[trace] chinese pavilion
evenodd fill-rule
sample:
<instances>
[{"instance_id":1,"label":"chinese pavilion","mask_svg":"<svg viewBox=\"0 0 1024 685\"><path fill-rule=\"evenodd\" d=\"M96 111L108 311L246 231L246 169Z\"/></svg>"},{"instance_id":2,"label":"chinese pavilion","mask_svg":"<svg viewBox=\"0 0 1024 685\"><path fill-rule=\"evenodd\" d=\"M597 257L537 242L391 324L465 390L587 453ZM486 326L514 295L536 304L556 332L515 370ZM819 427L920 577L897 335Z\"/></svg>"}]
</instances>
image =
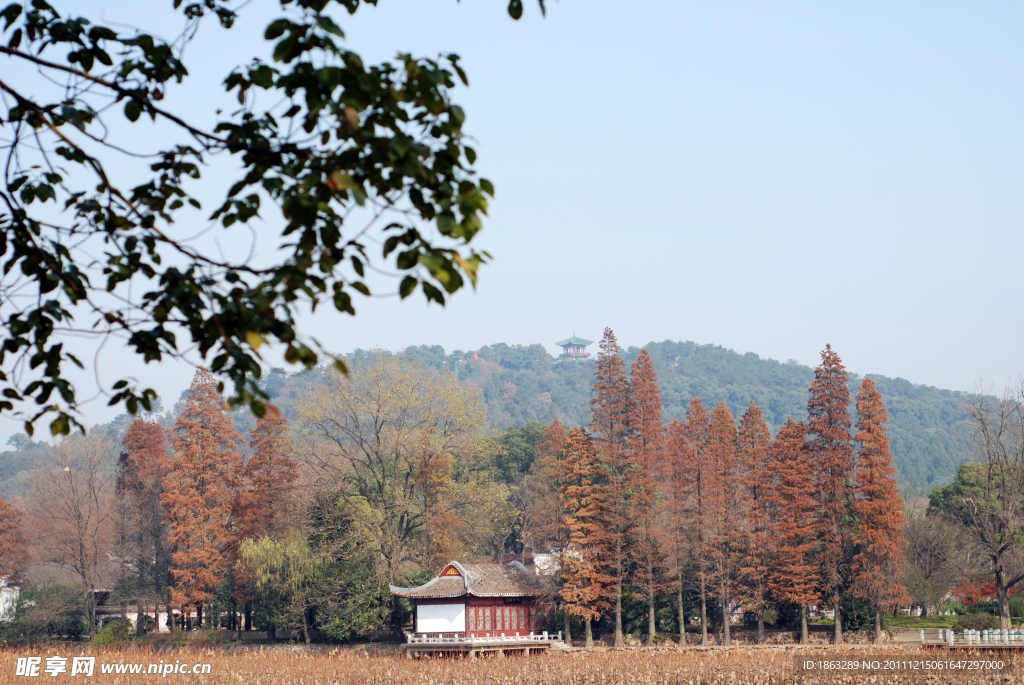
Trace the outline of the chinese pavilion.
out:
<instances>
[{"instance_id":1,"label":"chinese pavilion","mask_svg":"<svg viewBox=\"0 0 1024 685\"><path fill-rule=\"evenodd\" d=\"M544 584L517 561L506 565L484 564L463 564L453 560L435 578L416 588L389 587L392 595L412 600L414 604L414 632L418 637L431 638L464 639L530 636L532 632L540 629L544 622L537 605L538 598L544 594Z\"/></svg>"},{"instance_id":2,"label":"chinese pavilion","mask_svg":"<svg viewBox=\"0 0 1024 685\"><path fill-rule=\"evenodd\" d=\"M559 355L559 359L585 359L591 356L586 347L594 342L580 338L574 336L563 341L554 343L563 348L563 353Z\"/></svg>"}]
</instances>

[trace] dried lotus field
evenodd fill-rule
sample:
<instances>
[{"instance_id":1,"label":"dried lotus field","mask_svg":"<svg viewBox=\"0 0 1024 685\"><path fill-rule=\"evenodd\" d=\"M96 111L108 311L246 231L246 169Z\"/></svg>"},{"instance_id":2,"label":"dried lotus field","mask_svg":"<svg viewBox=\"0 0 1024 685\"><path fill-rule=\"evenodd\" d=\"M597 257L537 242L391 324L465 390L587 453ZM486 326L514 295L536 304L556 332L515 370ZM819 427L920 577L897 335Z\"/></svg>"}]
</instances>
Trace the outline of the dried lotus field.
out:
<instances>
[{"instance_id":1,"label":"dried lotus field","mask_svg":"<svg viewBox=\"0 0 1024 685\"><path fill-rule=\"evenodd\" d=\"M928 677L825 675L793 675L794 657L862 657L899 654L909 658L949 655L943 650L854 647L842 650L763 648L740 648L678 651L674 649L568 650L533 656L495 656L473 660L458 658L406 659L396 654L369 654L358 648L339 648L308 651L296 648L248 649L190 649L153 651L149 649L102 650L86 654L96 656L96 672L90 677L40 674L36 679L15 675L17 657L40 656L44 665L50 655L72 656L84 653L64 647L0 650L0 685L36 682L77 682L127 685L162 682L259 685L517 685L525 683L579 685L617 684L669 685L773 685L791 682L824 685L911 683L952 683L995 682L1024 684L1024 672L1002 678L959 673ZM100 664L157 662L210 663L209 675L101 674Z\"/></svg>"}]
</instances>

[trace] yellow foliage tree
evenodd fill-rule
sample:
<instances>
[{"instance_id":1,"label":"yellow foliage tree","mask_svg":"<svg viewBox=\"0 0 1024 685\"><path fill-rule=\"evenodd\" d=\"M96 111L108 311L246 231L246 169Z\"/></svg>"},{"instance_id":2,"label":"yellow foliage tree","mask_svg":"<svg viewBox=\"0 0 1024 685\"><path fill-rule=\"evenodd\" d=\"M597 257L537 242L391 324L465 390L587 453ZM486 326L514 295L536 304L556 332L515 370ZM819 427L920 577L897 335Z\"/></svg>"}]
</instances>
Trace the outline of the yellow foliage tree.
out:
<instances>
[{"instance_id":1,"label":"yellow foliage tree","mask_svg":"<svg viewBox=\"0 0 1024 685\"><path fill-rule=\"evenodd\" d=\"M301 452L323 486L336 490L336 503L358 519L365 512L373 512L373 522L359 527L374 538L366 542L378 550L390 582L395 584L404 573L415 567L433 569L461 551L463 540L462 514L469 502L455 480L483 433L484 414L477 394L449 374L432 374L419 365L378 350L369 360L354 363L348 376L336 375L297 404L300 426L306 439Z\"/></svg>"}]
</instances>

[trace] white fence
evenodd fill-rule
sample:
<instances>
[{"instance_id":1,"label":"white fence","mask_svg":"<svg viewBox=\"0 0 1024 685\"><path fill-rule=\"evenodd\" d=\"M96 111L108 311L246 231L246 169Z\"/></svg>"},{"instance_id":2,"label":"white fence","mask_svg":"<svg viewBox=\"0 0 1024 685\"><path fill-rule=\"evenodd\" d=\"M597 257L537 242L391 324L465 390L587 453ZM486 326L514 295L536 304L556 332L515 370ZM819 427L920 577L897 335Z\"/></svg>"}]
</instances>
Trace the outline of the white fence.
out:
<instances>
[{"instance_id":1,"label":"white fence","mask_svg":"<svg viewBox=\"0 0 1024 685\"><path fill-rule=\"evenodd\" d=\"M487 637L432 637L411 633L407 633L407 644L428 644L432 645L439 644L484 645L522 643L526 642L547 643L562 640L561 631L557 634L557 638L545 631L538 634L532 632L528 635L507 636L503 633L497 636Z\"/></svg>"}]
</instances>

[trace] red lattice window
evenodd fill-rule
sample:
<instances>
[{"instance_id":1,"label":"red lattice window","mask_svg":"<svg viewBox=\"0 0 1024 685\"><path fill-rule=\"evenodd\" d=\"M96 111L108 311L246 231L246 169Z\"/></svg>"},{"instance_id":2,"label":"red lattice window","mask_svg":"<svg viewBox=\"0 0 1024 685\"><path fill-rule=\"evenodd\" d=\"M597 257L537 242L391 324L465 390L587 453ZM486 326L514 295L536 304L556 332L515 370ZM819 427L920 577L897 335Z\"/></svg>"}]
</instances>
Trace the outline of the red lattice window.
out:
<instances>
[{"instance_id":1,"label":"red lattice window","mask_svg":"<svg viewBox=\"0 0 1024 685\"><path fill-rule=\"evenodd\" d=\"M491 629L491 607L484 607L485 626L485 630L490 631Z\"/></svg>"},{"instance_id":2,"label":"red lattice window","mask_svg":"<svg viewBox=\"0 0 1024 685\"><path fill-rule=\"evenodd\" d=\"M518 609L519 617L519 625L521 629L525 630L527 629L526 614L526 609L524 606L520 605Z\"/></svg>"},{"instance_id":3,"label":"red lattice window","mask_svg":"<svg viewBox=\"0 0 1024 685\"><path fill-rule=\"evenodd\" d=\"M476 608L472 606L467 607L469 617L469 627L470 631L476 631Z\"/></svg>"},{"instance_id":4,"label":"red lattice window","mask_svg":"<svg viewBox=\"0 0 1024 685\"><path fill-rule=\"evenodd\" d=\"M504 630L511 630L511 606L504 606Z\"/></svg>"},{"instance_id":5,"label":"red lattice window","mask_svg":"<svg viewBox=\"0 0 1024 685\"><path fill-rule=\"evenodd\" d=\"M517 607L511 607L512 611L512 624L510 628L512 630L518 630L519 624Z\"/></svg>"}]
</instances>

